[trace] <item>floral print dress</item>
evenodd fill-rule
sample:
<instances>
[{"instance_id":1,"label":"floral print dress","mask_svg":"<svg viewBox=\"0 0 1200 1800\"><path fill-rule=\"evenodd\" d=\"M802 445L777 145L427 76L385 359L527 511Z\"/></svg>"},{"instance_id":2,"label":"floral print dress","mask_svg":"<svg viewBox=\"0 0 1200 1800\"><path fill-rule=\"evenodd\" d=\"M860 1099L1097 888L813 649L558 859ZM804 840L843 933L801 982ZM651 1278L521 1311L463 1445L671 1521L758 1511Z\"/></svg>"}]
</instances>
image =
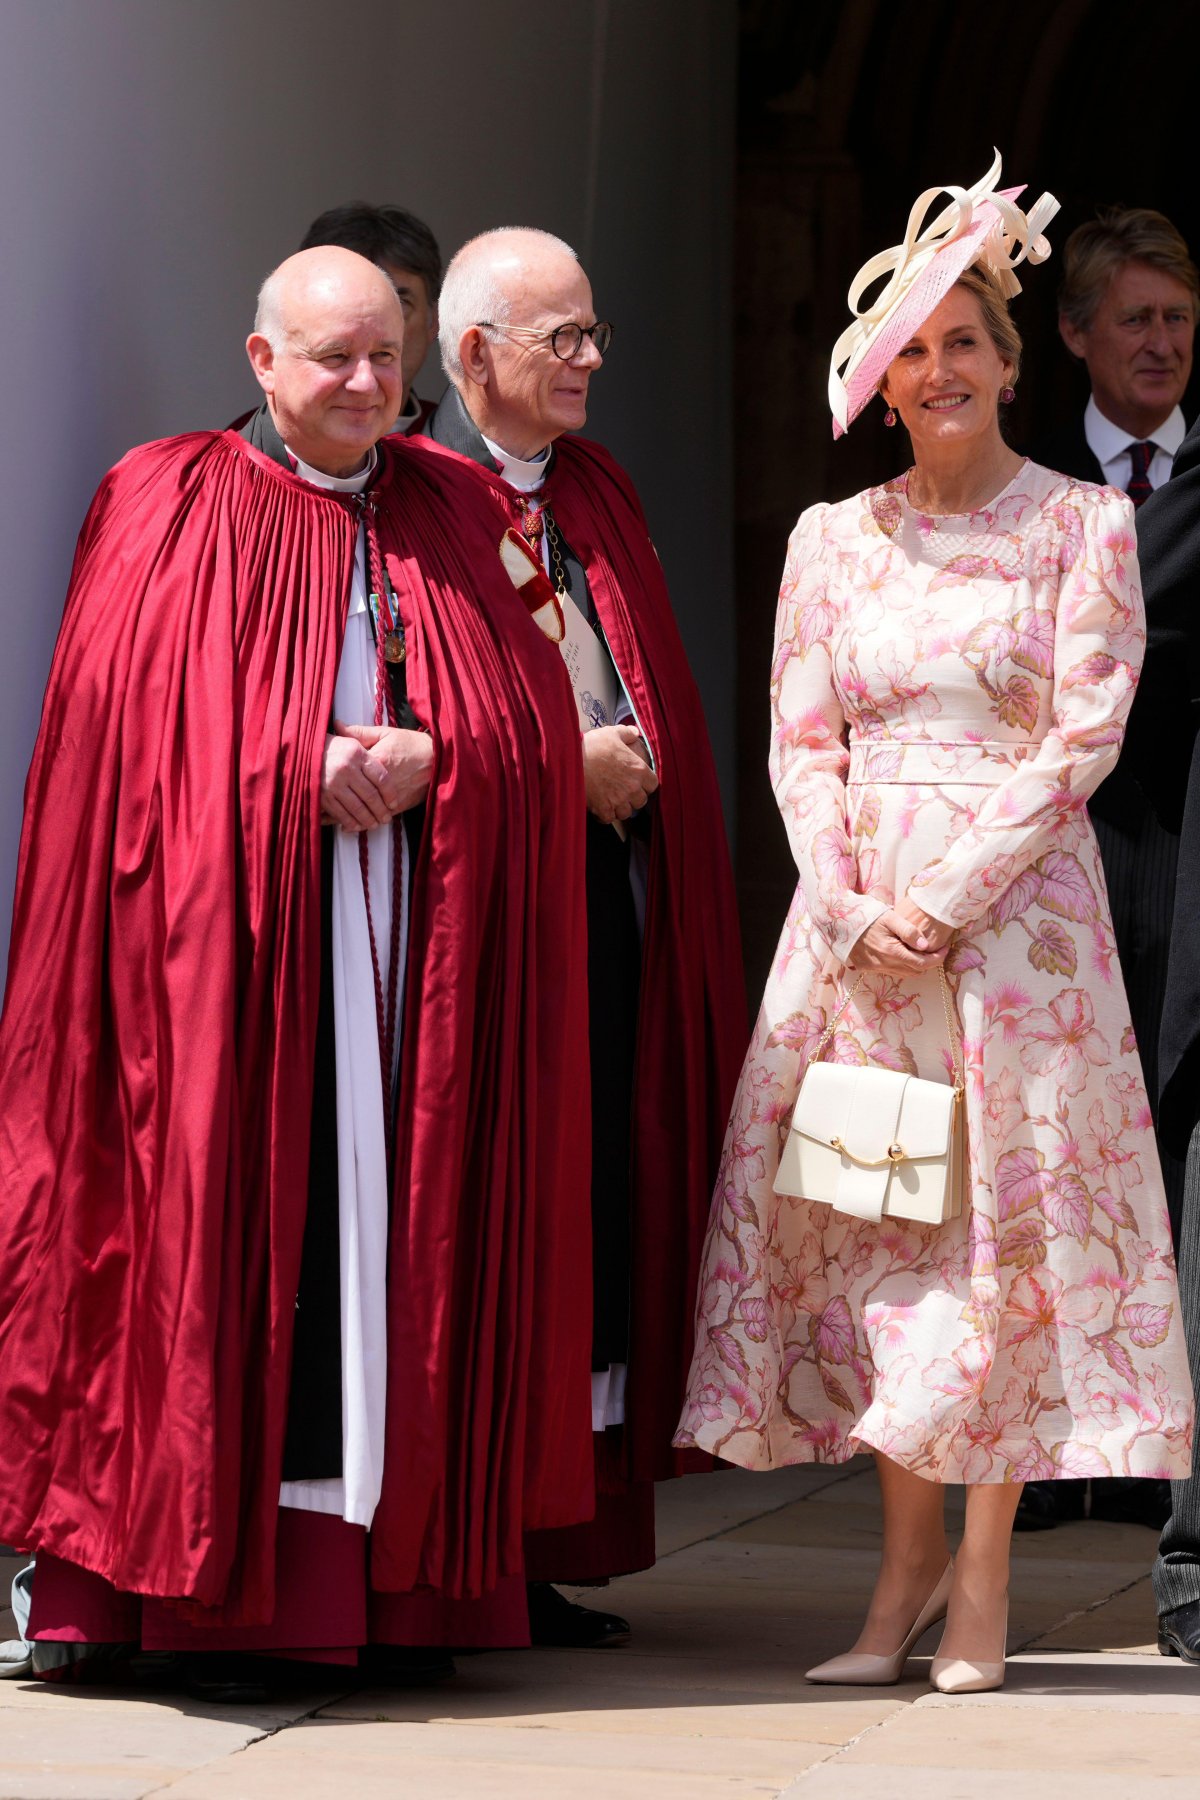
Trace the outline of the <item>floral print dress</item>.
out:
<instances>
[{"instance_id":1,"label":"floral print dress","mask_svg":"<svg viewBox=\"0 0 1200 1800\"><path fill-rule=\"evenodd\" d=\"M1087 799L1116 759L1145 644L1131 508L1127 497L1026 464L997 498L971 515L925 516L908 505L905 478L803 514L791 540L782 583L772 675L772 780L800 874L734 1102L702 1263L696 1349L678 1441L754 1469L809 1460L836 1462L873 1447L928 1479L977 1483L1110 1475L1181 1476L1189 1471L1192 1400L1163 1188ZM772 1190L782 1142L805 1065L851 982L843 963L863 930L905 893L957 930L947 962L965 1057L969 1205L946 1225L862 1221ZM938 978L869 974L842 1015L825 1054L950 1081L952 1066Z\"/></svg>"}]
</instances>

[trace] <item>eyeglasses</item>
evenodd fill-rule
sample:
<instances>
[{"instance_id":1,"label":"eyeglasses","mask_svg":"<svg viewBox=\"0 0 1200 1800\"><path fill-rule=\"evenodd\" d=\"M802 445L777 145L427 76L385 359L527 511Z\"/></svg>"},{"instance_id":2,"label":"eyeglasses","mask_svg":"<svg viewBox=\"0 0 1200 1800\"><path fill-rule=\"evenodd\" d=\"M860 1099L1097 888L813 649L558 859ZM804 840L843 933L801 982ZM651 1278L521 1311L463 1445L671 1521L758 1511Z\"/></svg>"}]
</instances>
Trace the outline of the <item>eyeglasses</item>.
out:
<instances>
[{"instance_id":1,"label":"eyeglasses","mask_svg":"<svg viewBox=\"0 0 1200 1800\"><path fill-rule=\"evenodd\" d=\"M557 358L569 362L579 355L585 338L590 338L600 356L607 353L612 340L613 326L607 322L598 322L586 327L573 322L562 324L548 333L540 332L535 328L498 324L483 320L474 322L477 327L529 339L532 347L547 343Z\"/></svg>"}]
</instances>

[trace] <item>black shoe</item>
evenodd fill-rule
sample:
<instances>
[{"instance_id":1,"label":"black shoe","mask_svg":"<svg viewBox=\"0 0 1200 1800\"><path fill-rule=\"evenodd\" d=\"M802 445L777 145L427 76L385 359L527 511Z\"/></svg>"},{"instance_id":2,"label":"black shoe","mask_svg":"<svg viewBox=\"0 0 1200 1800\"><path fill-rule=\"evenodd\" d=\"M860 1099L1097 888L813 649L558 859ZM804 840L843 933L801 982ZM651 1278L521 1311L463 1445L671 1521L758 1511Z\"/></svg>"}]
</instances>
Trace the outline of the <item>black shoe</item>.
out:
<instances>
[{"instance_id":1,"label":"black shoe","mask_svg":"<svg viewBox=\"0 0 1200 1800\"><path fill-rule=\"evenodd\" d=\"M366 1685L414 1687L434 1685L452 1678L458 1673L453 1657L445 1648L378 1645L361 1650L359 1656L359 1678Z\"/></svg>"},{"instance_id":2,"label":"black shoe","mask_svg":"<svg viewBox=\"0 0 1200 1800\"><path fill-rule=\"evenodd\" d=\"M1094 1479L1091 1485L1090 1518L1112 1522L1139 1524L1161 1532L1171 1514L1170 1482L1161 1479L1123 1478Z\"/></svg>"},{"instance_id":3,"label":"black shoe","mask_svg":"<svg viewBox=\"0 0 1200 1800\"><path fill-rule=\"evenodd\" d=\"M262 1659L236 1653L188 1652L180 1654L178 1673L181 1684L189 1695L200 1700L223 1705L265 1705L269 1698L268 1679Z\"/></svg>"},{"instance_id":4,"label":"black shoe","mask_svg":"<svg viewBox=\"0 0 1200 1800\"><path fill-rule=\"evenodd\" d=\"M1174 1608L1158 1617L1158 1651L1165 1656L1175 1656L1191 1664L1200 1665L1200 1601Z\"/></svg>"},{"instance_id":5,"label":"black shoe","mask_svg":"<svg viewBox=\"0 0 1200 1800\"><path fill-rule=\"evenodd\" d=\"M132 1666L139 1650L135 1644L95 1644L38 1639L31 1644L31 1677L44 1682L66 1685L100 1685L121 1686L130 1685L134 1679Z\"/></svg>"},{"instance_id":6,"label":"black shoe","mask_svg":"<svg viewBox=\"0 0 1200 1800\"><path fill-rule=\"evenodd\" d=\"M625 1644L630 1640L631 1630L628 1621L614 1614L587 1608L568 1600L548 1582L528 1583L527 1592L531 1641L534 1646L564 1648L596 1648Z\"/></svg>"},{"instance_id":7,"label":"black shoe","mask_svg":"<svg viewBox=\"0 0 1200 1800\"><path fill-rule=\"evenodd\" d=\"M1059 1523L1083 1519L1085 1482L1074 1480L1048 1482L1030 1482L1025 1485L1017 1508L1013 1527L1015 1531L1040 1531L1054 1529Z\"/></svg>"}]
</instances>

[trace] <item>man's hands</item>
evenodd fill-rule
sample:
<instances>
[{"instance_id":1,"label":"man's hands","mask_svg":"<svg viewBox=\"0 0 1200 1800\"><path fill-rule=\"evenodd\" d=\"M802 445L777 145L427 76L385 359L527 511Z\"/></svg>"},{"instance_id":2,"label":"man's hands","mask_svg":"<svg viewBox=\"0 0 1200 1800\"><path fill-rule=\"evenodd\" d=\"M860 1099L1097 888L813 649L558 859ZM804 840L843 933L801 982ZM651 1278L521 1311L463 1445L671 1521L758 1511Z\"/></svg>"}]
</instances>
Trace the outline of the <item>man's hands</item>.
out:
<instances>
[{"instance_id":1,"label":"man's hands","mask_svg":"<svg viewBox=\"0 0 1200 1800\"><path fill-rule=\"evenodd\" d=\"M582 740L587 808L602 821L609 824L630 818L659 786L658 777L650 766L649 755L640 732L633 725L617 725L584 732Z\"/></svg>"},{"instance_id":2,"label":"man's hands","mask_svg":"<svg viewBox=\"0 0 1200 1800\"><path fill-rule=\"evenodd\" d=\"M429 790L433 763L433 744L427 733L386 726L353 725L334 720L332 732L327 736L323 758L320 795L322 823L332 823L353 831L369 829L418 804Z\"/></svg>"},{"instance_id":3,"label":"man's hands","mask_svg":"<svg viewBox=\"0 0 1200 1800\"><path fill-rule=\"evenodd\" d=\"M857 940L848 958L849 966L856 970L897 974L920 974L931 972L943 963L954 928L932 918L905 896L893 909L876 920Z\"/></svg>"}]
</instances>

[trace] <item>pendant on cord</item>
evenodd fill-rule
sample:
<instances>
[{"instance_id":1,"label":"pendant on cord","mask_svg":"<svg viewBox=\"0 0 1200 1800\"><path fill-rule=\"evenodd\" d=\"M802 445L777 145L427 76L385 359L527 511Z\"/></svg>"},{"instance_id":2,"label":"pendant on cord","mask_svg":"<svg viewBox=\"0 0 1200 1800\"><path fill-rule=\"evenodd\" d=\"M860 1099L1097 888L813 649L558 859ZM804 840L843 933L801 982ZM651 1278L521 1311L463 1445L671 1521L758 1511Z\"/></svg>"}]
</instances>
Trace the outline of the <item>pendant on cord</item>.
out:
<instances>
[{"instance_id":1,"label":"pendant on cord","mask_svg":"<svg viewBox=\"0 0 1200 1800\"><path fill-rule=\"evenodd\" d=\"M407 653L403 629L392 629L385 633L383 641L383 649L385 660L392 664L400 664L405 661Z\"/></svg>"}]
</instances>

